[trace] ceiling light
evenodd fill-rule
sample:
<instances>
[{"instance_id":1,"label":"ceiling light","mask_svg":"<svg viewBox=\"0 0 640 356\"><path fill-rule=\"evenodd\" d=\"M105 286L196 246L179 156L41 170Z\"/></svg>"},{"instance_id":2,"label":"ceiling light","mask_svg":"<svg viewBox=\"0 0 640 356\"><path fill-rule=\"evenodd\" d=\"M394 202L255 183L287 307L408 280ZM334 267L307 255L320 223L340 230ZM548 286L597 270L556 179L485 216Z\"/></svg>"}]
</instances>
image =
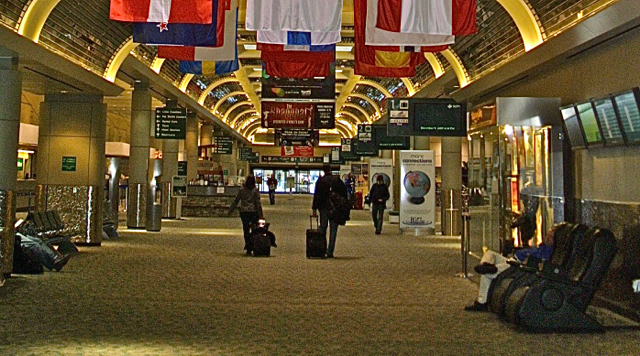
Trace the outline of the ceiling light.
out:
<instances>
[{"instance_id":1,"label":"ceiling light","mask_svg":"<svg viewBox=\"0 0 640 356\"><path fill-rule=\"evenodd\" d=\"M245 44L243 45L246 51L247 50L255 50L257 49L257 45L255 44Z\"/></svg>"},{"instance_id":2,"label":"ceiling light","mask_svg":"<svg viewBox=\"0 0 640 356\"><path fill-rule=\"evenodd\" d=\"M342 73L344 71L341 69L336 69L337 74L338 73Z\"/></svg>"},{"instance_id":3,"label":"ceiling light","mask_svg":"<svg viewBox=\"0 0 640 356\"><path fill-rule=\"evenodd\" d=\"M336 51L339 52L351 52L352 48L352 46L336 46Z\"/></svg>"}]
</instances>

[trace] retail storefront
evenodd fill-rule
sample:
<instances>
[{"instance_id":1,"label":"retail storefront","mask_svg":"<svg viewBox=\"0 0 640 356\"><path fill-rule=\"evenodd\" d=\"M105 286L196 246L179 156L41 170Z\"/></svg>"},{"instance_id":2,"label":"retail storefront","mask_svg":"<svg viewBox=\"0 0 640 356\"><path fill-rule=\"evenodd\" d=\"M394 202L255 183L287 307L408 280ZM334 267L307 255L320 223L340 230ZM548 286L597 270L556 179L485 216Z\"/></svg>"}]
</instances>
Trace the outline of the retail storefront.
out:
<instances>
[{"instance_id":1,"label":"retail storefront","mask_svg":"<svg viewBox=\"0 0 640 356\"><path fill-rule=\"evenodd\" d=\"M268 193L267 179L273 175L274 175L278 182L276 193L289 193L290 191L287 179L290 183L294 181L290 192L294 193L315 194L315 186L318 179L321 175L321 169L293 168L254 168L253 173L256 178L261 178L261 182L259 185L260 192L264 193Z\"/></svg>"},{"instance_id":2,"label":"retail storefront","mask_svg":"<svg viewBox=\"0 0 640 356\"><path fill-rule=\"evenodd\" d=\"M555 223L564 220L563 164L562 153L562 118L559 107L561 100L553 98L498 98L493 102L483 105L472 110L469 134L469 178L470 200L470 253L479 257L487 249L502 251L507 245L519 247L529 243L519 230L509 227L513 221L527 211L534 211L537 228L531 244L535 245L540 242L545 231Z\"/></svg>"}]
</instances>

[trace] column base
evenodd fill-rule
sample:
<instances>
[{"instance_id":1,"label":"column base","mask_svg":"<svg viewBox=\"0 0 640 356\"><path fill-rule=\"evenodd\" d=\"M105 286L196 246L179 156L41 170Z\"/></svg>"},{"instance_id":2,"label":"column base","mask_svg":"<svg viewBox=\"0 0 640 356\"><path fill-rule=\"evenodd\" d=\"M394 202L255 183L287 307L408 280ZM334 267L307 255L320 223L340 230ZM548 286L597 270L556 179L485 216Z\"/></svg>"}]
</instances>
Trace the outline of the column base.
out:
<instances>
[{"instance_id":1,"label":"column base","mask_svg":"<svg viewBox=\"0 0 640 356\"><path fill-rule=\"evenodd\" d=\"M15 192L10 190L0 190L0 253L1 257L0 262L0 273L7 275L12 272L15 235L15 227L14 229L16 207L15 196Z\"/></svg>"},{"instance_id":2,"label":"column base","mask_svg":"<svg viewBox=\"0 0 640 356\"><path fill-rule=\"evenodd\" d=\"M147 211L147 206L148 184L137 183L129 185L129 190L127 198L128 202L127 207L127 227L130 229L146 229Z\"/></svg>"}]
</instances>

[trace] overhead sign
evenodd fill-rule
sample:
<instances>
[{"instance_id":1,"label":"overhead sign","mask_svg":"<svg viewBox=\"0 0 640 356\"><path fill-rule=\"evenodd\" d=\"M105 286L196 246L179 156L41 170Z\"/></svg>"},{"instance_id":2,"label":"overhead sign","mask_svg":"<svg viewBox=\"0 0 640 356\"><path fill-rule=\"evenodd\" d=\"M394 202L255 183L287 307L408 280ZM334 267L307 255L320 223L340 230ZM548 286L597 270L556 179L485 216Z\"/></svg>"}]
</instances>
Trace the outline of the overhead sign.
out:
<instances>
[{"instance_id":1,"label":"overhead sign","mask_svg":"<svg viewBox=\"0 0 640 356\"><path fill-rule=\"evenodd\" d=\"M435 156L434 151L400 151L401 168L400 183L400 228L435 228L435 220L436 216L435 205Z\"/></svg>"},{"instance_id":2,"label":"overhead sign","mask_svg":"<svg viewBox=\"0 0 640 356\"><path fill-rule=\"evenodd\" d=\"M319 143L319 139L320 135L318 130L308 129L303 130L291 129L279 129L274 132L274 141L277 146L317 146Z\"/></svg>"},{"instance_id":3,"label":"overhead sign","mask_svg":"<svg viewBox=\"0 0 640 356\"><path fill-rule=\"evenodd\" d=\"M341 147L332 147L331 152L331 157L330 159L331 163L338 164L344 164L344 160L341 157Z\"/></svg>"},{"instance_id":4,"label":"overhead sign","mask_svg":"<svg viewBox=\"0 0 640 356\"><path fill-rule=\"evenodd\" d=\"M307 146L281 146L281 156L288 157L314 157L314 148Z\"/></svg>"},{"instance_id":5,"label":"overhead sign","mask_svg":"<svg viewBox=\"0 0 640 356\"><path fill-rule=\"evenodd\" d=\"M187 168L188 164L187 161L179 161L178 164L178 176L187 176Z\"/></svg>"},{"instance_id":6,"label":"overhead sign","mask_svg":"<svg viewBox=\"0 0 640 356\"><path fill-rule=\"evenodd\" d=\"M335 100L335 64L331 64L331 71L332 75L326 77L316 78L280 78L267 75L263 70L262 83L262 90L261 94L263 99L328 99Z\"/></svg>"},{"instance_id":7,"label":"overhead sign","mask_svg":"<svg viewBox=\"0 0 640 356\"><path fill-rule=\"evenodd\" d=\"M348 139L342 138L341 141L341 159L344 161L355 161L360 160L360 156L356 154L354 144L356 140L354 139Z\"/></svg>"},{"instance_id":8,"label":"overhead sign","mask_svg":"<svg viewBox=\"0 0 640 356\"><path fill-rule=\"evenodd\" d=\"M186 130L187 110L184 108L168 108L156 108L155 138L158 139L186 139Z\"/></svg>"},{"instance_id":9,"label":"overhead sign","mask_svg":"<svg viewBox=\"0 0 640 356\"><path fill-rule=\"evenodd\" d=\"M388 136L411 136L413 129L409 123L409 99L388 99Z\"/></svg>"},{"instance_id":10,"label":"overhead sign","mask_svg":"<svg viewBox=\"0 0 640 356\"><path fill-rule=\"evenodd\" d=\"M323 163L323 157L293 157L271 156L262 156L262 162L267 163Z\"/></svg>"},{"instance_id":11,"label":"overhead sign","mask_svg":"<svg viewBox=\"0 0 640 356\"><path fill-rule=\"evenodd\" d=\"M356 154L363 156L377 156L378 152L374 138L373 129L372 125L368 124L359 124L358 127L357 142L355 146L356 148Z\"/></svg>"},{"instance_id":12,"label":"overhead sign","mask_svg":"<svg viewBox=\"0 0 640 356\"><path fill-rule=\"evenodd\" d=\"M17 161L17 170L19 171L23 171L24 167L24 159L22 158L18 158Z\"/></svg>"},{"instance_id":13,"label":"overhead sign","mask_svg":"<svg viewBox=\"0 0 640 356\"><path fill-rule=\"evenodd\" d=\"M413 134L427 136L467 136L466 105L462 103L459 103L452 99L410 99L410 119L413 123Z\"/></svg>"},{"instance_id":14,"label":"overhead sign","mask_svg":"<svg viewBox=\"0 0 640 356\"><path fill-rule=\"evenodd\" d=\"M331 129L335 128L335 100L296 100L298 101L286 100L271 99L267 100L262 100L261 105L262 116L261 117L261 127L266 128L316 129Z\"/></svg>"},{"instance_id":15,"label":"overhead sign","mask_svg":"<svg viewBox=\"0 0 640 356\"><path fill-rule=\"evenodd\" d=\"M76 166L77 160L75 156L65 156L63 157L62 158L62 171L65 172L75 172L76 170Z\"/></svg>"},{"instance_id":16,"label":"overhead sign","mask_svg":"<svg viewBox=\"0 0 640 356\"><path fill-rule=\"evenodd\" d=\"M241 148L240 149L240 160L242 161L246 161L250 163L255 163L259 162L259 153L257 152L253 152L253 151L251 147L243 147Z\"/></svg>"},{"instance_id":17,"label":"overhead sign","mask_svg":"<svg viewBox=\"0 0 640 356\"><path fill-rule=\"evenodd\" d=\"M374 138L376 145L377 149L390 150L406 150L410 149L410 136L391 136L387 133L388 127L387 125L373 125L374 131Z\"/></svg>"},{"instance_id":18,"label":"overhead sign","mask_svg":"<svg viewBox=\"0 0 640 356\"><path fill-rule=\"evenodd\" d=\"M233 148L233 138L224 136L216 136L218 137L214 137L214 154L222 154L227 155L232 154Z\"/></svg>"}]
</instances>

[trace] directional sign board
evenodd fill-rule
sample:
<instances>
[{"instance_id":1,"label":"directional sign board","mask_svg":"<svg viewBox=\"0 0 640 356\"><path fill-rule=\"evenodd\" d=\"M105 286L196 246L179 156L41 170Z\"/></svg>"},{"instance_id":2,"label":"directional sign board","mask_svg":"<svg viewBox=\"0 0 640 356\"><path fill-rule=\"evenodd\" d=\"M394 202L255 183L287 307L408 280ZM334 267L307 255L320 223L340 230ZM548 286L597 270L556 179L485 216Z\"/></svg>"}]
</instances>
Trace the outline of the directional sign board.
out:
<instances>
[{"instance_id":1,"label":"directional sign board","mask_svg":"<svg viewBox=\"0 0 640 356\"><path fill-rule=\"evenodd\" d=\"M187 110L183 108L168 108L156 108L155 138L158 139L186 139L186 130Z\"/></svg>"},{"instance_id":2,"label":"directional sign board","mask_svg":"<svg viewBox=\"0 0 640 356\"><path fill-rule=\"evenodd\" d=\"M233 148L233 139L230 137L221 136L217 137L214 137L214 143L215 145L213 154L226 154L224 155L232 154Z\"/></svg>"}]
</instances>

